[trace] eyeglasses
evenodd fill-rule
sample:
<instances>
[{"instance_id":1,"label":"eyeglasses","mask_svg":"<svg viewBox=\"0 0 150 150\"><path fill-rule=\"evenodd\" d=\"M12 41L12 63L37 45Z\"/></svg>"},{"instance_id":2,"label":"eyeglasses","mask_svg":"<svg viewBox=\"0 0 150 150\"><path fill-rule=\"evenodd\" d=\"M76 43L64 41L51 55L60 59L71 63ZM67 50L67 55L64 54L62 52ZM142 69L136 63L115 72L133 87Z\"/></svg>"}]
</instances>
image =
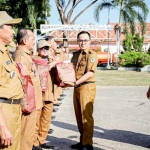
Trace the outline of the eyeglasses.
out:
<instances>
[{"instance_id":1,"label":"eyeglasses","mask_svg":"<svg viewBox=\"0 0 150 150\"><path fill-rule=\"evenodd\" d=\"M90 40L78 40L79 43L86 43Z\"/></svg>"},{"instance_id":2,"label":"eyeglasses","mask_svg":"<svg viewBox=\"0 0 150 150\"><path fill-rule=\"evenodd\" d=\"M47 46L40 48L40 50L49 50L49 47Z\"/></svg>"}]
</instances>

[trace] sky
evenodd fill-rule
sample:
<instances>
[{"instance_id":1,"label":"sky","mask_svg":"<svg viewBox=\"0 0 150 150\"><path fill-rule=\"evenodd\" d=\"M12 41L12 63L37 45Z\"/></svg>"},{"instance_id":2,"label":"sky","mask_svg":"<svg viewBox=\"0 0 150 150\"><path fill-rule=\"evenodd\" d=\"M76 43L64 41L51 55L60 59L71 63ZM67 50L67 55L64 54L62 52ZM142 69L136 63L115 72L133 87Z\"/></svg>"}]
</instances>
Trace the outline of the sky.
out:
<instances>
[{"instance_id":1,"label":"sky","mask_svg":"<svg viewBox=\"0 0 150 150\"><path fill-rule=\"evenodd\" d=\"M96 3L96 4L92 6L88 9L76 20L75 24L90 24L88 23L97 24L107 24L108 20L108 9L106 9L102 11L101 10L100 17L100 21L98 22L95 21L93 13L95 8L98 3ZM51 10L51 17L48 18L49 23L52 24L61 24L61 22L59 18L58 9L57 11L56 5L54 1L55 0L50 0ZM117 9L111 9L110 12L110 22L115 23L113 22L118 22L119 18L119 10ZM73 18L86 6L88 6L86 5L92 1L90 0L83 0L85 1L81 2L75 10L73 14ZM145 1L147 5L149 9L150 7L150 0L145 0ZM147 18L147 22L150 22L150 12L149 13L149 14ZM66 0L67 3L68 0ZM150 9L148 10L150 11Z\"/></svg>"}]
</instances>

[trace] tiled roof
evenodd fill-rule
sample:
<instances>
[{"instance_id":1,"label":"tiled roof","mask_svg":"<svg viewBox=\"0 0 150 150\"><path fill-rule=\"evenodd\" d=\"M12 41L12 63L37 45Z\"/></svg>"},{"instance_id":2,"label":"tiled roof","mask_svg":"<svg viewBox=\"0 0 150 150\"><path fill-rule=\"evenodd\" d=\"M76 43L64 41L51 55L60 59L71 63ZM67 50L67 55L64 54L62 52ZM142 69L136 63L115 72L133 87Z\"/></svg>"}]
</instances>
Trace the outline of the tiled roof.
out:
<instances>
[{"instance_id":1,"label":"tiled roof","mask_svg":"<svg viewBox=\"0 0 150 150\"><path fill-rule=\"evenodd\" d=\"M95 43L99 42L102 43L107 43L108 39L107 41L107 31L103 30L100 30L97 32L93 30L88 31L91 33L92 38L92 42ZM144 43L150 43L150 23L145 23L147 24L147 28L145 36ZM68 36L69 34L68 40L72 43L74 43L76 40L75 41L77 34L75 31L68 31ZM109 35L110 39L110 43L116 43L116 35L115 30L110 30L110 34ZM57 40L57 38L56 39L57 42L61 42L63 40L58 39L61 38L63 37L63 33L60 31L56 32L55 32L51 35L55 37L58 37L59 37ZM122 40L126 37L122 34L121 33L120 40L120 41L124 41ZM109 23L114 27L117 23ZM138 23L136 23L136 28L138 31ZM100 41L97 40L93 37L96 37L97 36L99 40L100 38Z\"/></svg>"}]
</instances>

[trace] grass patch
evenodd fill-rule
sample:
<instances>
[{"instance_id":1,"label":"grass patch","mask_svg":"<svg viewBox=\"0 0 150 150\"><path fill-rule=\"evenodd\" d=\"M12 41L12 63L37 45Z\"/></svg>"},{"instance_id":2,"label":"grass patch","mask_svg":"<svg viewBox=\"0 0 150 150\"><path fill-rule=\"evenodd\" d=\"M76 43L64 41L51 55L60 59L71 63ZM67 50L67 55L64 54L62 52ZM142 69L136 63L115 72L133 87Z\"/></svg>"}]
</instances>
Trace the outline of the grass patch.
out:
<instances>
[{"instance_id":1,"label":"grass patch","mask_svg":"<svg viewBox=\"0 0 150 150\"><path fill-rule=\"evenodd\" d=\"M149 86L150 84L150 73L146 72L127 71L110 70L97 70L96 73L96 81L97 85L102 86Z\"/></svg>"}]
</instances>

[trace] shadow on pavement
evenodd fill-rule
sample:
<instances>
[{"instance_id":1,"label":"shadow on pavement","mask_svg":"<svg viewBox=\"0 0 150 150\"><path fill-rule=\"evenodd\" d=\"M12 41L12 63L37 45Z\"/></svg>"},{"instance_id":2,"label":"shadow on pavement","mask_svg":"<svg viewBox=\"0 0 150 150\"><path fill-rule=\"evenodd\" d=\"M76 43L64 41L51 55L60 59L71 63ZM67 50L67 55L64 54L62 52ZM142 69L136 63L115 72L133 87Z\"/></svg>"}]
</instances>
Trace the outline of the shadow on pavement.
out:
<instances>
[{"instance_id":1,"label":"shadow on pavement","mask_svg":"<svg viewBox=\"0 0 150 150\"><path fill-rule=\"evenodd\" d=\"M47 135L49 136L47 136L47 141L48 141L53 145L55 146L57 150L73 150L69 147L73 144L76 144L76 141L74 141L68 138L74 138L74 136L66 138L60 138L52 136ZM94 150L105 150L97 147L94 147Z\"/></svg>"},{"instance_id":2,"label":"shadow on pavement","mask_svg":"<svg viewBox=\"0 0 150 150\"><path fill-rule=\"evenodd\" d=\"M114 141L125 143L126 143L139 146L145 147L149 147L150 145L150 135L140 134L142 133L137 133L129 131L118 130L114 129L115 130L109 130L105 129L95 126L94 129L94 137L99 138L105 139L109 140ZM56 121L52 121L52 124L58 127L73 131L78 132L78 130L77 126L70 124L62 122ZM71 137L73 137L72 135Z\"/></svg>"}]
</instances>

